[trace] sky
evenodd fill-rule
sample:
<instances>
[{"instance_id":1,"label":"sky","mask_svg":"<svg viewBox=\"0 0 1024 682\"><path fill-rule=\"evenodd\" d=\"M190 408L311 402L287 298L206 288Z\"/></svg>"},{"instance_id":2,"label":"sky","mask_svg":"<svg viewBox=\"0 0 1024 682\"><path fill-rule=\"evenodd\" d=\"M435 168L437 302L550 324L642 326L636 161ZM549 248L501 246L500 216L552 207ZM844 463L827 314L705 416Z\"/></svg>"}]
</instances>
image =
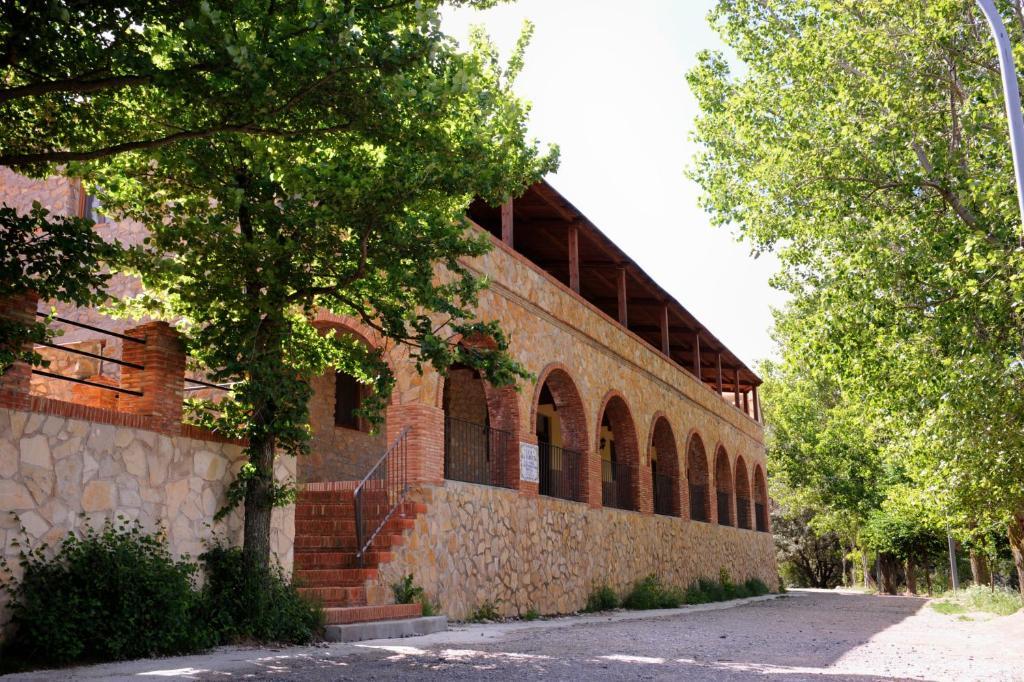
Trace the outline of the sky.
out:
<instances>
[{"instance_id":1,"label":"sky","mask_svg":"<svg viewBox=\"0 0 1024 682\"><path fill-rule=\"evenodd\" d=\"M471 25L482 25L507 57L526 19L536 26L516 92L531 102L530 132L544 143L557 143L561 151L561 168L547 180L750 367L760 359L777 356L770 334L772 306L780 306L786 298L767 284L778 265L772 256L752 257L748 245L738 242L731 229L714 227L698 203L701 188L683 175L698 147L689 140L698 107L684 79L701 49L725 49L721 41L705 20L714 0L518 0L483 11L461 8L444 12L444 30L463 41Z\"/></svg>"}]
</instances>

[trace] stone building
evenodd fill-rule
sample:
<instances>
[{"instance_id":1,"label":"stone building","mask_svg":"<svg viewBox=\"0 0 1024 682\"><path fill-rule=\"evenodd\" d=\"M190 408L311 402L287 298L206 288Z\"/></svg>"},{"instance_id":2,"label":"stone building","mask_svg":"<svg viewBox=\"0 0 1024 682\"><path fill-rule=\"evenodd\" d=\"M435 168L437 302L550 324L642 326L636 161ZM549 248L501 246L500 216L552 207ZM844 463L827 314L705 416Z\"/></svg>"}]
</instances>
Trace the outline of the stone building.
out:
<instances>
[{"instance_id":1,"label":"stone building","mask_svg":"<svg viewBox=\"0 0 1024 682\"><path fill-rule=\"evenodd\" d=\"M404 348L392 348L386 356L398 382L379 434L353 416L366 390L347 375L333 372L316 379L310 411L313 452L308 458L279 462L279 477L297 477L303 488L296 506L274 512L274 551L307 590L323 599L332 623L413 615L420 605L392 605L391 585L409 572L448 616L463 618L488 601L504 614L574 612L597 585L622 591L652 572L679 586L726 571L737 581L754 576L774 587L777 573L769 522L757 376L552 187L543 181L500 208L476 202L468 210L474 228L491 234L494 249L466 264L492 281L479 298L479 318L499 321L510 338L510 352L537 378L514 387L492 388L470 369L455 367L445 376L416 372ZM181 396L216 392L185 374L185 359L164 323L117 321L96 312L57 307L67 333L44 352L55 360L48 375L17 366L0 382L0 497L35 539L51 539L82 523L118 512L167 529L173 550L194 553L211 530L206 526L241 458L241 446L181 423ZM60 214L95 210L76 182L61 178L33 182L0 168L0 200L23 210L36 199ZM358 322L321 312L315 324L379 345L378 335ZM143 227L98 215L102 233L131 241L142 238ZM35 301L7 301L3 314L32 314ZM1 521L0 532L6 551L16 531L10 521ZM136 283L121 277L112 282L117 295L133 292ZM239 519L233 516L224 529L237 537Z\"/></svg>"}]
</instances>

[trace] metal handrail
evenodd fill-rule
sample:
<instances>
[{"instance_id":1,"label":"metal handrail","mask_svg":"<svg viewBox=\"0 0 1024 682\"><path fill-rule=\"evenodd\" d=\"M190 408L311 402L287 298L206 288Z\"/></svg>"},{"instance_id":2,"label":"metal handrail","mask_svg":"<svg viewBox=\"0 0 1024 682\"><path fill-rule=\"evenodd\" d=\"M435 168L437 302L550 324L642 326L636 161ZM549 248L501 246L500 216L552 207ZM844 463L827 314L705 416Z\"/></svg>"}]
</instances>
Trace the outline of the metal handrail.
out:
<instances>
[{"instance_id":1,"label":"metal handrail","mask_svg":"<svg viewBox=\"0 0 1024 682\"><path fill-rule=\"evenodd\" d=\"M44 341L39 341L35 344L55 349L59 351L88 357L99 360L102 362L110 362L114 364L140 370L145 370L144 366L140 364L122 360L117 358L97 354L79 349L69 347L68 345L59 345Z\"/></svg>"},{"instance_id":2,"label":"metal handrail","mask_svg":"<svg viewBox=\"0 0 1024 682\"><path fill-rule=\"evenodd\" d=\"M63 323L101 333L128 341L137 343L144 344L145 340L105 329L70 319L57 316L52 316L48 313L36 311L36 316L54 320Z\"/></svg>"},{"instance_id":3,"label":"metal handrail","mask_svg":"<svg viewBox=\"0 0 1024 682\"><path fill-rule=\"evenodd\" d=\"M407 437L412 427L406 426L400 433L378 461L361 480L354 490L353 500L356 531L357 549L356 555L358 563L362 567L365 554L381 530L404 501L409 489L407 473ZM364 497L375 482L382 482L379 489L387 498L386 509L373 529L368 534L364 528L366 512L364 508ZM396 460L387 467L391 458Z\"/></svg>"},{"instance_id":4,"label":"metal handrail","mask_svg":"<svg viewBox=\"0 0 1024 682\"><path fill-rule=\"evenodd\" d=\"M38 375L85 385L120 393L136 396L143 397L143 392L135 390L102 384L87 380L49 372L42 370L32 369L30 373Z\"/></svg>"}]
</instances>

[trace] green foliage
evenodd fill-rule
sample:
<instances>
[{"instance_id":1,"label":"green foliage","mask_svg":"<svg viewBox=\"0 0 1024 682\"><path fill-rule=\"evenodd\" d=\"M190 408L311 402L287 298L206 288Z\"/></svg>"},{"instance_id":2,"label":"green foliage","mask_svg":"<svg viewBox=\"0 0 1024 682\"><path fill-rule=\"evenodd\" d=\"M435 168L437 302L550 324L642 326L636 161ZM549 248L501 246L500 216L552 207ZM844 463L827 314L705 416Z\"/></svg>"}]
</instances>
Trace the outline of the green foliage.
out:
<instances>
[{"instance_id":1,"label":"green foliage","mask_svg":"<svg viewBox=\"0 0 1024 682\"><path fill-rule=\"evenodd\" d=\"M489 600L484 602L478 607L473 612L467 619L467 622L475 623L486 622L492 622L501 620L501 617L493 603Z\"/></svg>"},{"instance_id":2,"label":"green foliage","mask_svg":"<svg viewBox=\"0 0 1024 682\"><path fill-rule=\"evenodd\" d=\"M684 603L685 595L684 591L674 587L664 585L658 577L652 574L636 582L633 588L624 599L622 604L624 608L640 610L667 608L676 608Z\"/></svg>"},{"instance_id":3,"label":"green foliage","mask_svg":"<svg viewBox=\"0 0 1024 682\"><path fill-rule=\"evenodd\" d=\"M422 600L424 593L423 588L414 584L414 578L413 574L404 575L398 582L391 584L396 604L410 604Z\"/></svg>"},{"instance_id":4,"label":"green foliage","mask_svg":"<svg viewBox=\"0 0 1024 682\"><path fill-rule=\"evenodd\" d=\"M441 613L441 604L437 601L432 601L424 594L420 594L419 601L422 608L421 615L425 617L430 617L438 615Z\"/></svg>"},{"instance_id":5,"label":"green foliage","mask_svg":"<svg viewBox=\"0 0 1024 682\"><path fill-rule=\"evenodd\" d=\"M540 619L540 613L535 607L531 607L523 616L523 620L528 621L534 621Z\"/></svg>"},{"instance_id":6,"label":"green foliage","mask_svg":"<svg viewBox=\"0 0 1024 682\"><path fill-rule=\"evenodd\" d=\"M990 588L986 586L971 586L967 588L959 590L955 595L951 592L945 593L940 601L932 601L932 608L941 613L948 614L957 614L972 611L979 611L1003 616L1012 615L1024 607L1024 599L1017 591L1002 587Z\"/></svg>"},{"instance_id":7,"label":"green foliage","mask_svg":"<svg viewBox=\"0 0 1024 682\"><path fill-rule=\"evenodd\" d=\"M307 643L319 635L324 623L322 608L298 593L295 586L285 578L280 568L276 566L264 571L255 570L245 562L241 549L227 546L221 541L216 541L200 557L208 578L202 590L202 601L205 620L218 634L219 642L226 643L251 640L295 644Z\"/></svg>"},{"instance_id":8,"label":"green foliage","mask_svg":"<svg viewBox=\"0 0 1024 682\"><path fill-rule=\"evenodd\" d=\"M63 665L78 661L115 660L186 653L205 648L218 642L215 627L204 619L200 596L193 586L198 566L186 560L176 561L169 554L163 533L145 534L138 524L120 520L117 524L108 521L100 530L86 528L81 538L68 534L52 558L48 558L45 545L21 552L22 578L5 586L11 596L12 635L4 644L4 656L29 665L52 664Z\"/></svg>"},{"instance_id":9,"label":"green foliage","mask_svg":"<svg viewBox=\"0 0 1024 682\"><path fill-rule=\"evenodd\" d=\"M92 221L76 217L52 216L38 202L34 202L28 214L21 214L5 204L0 205L0 298L35 291L43 301L51 299L83 306L97 304L105 300L105 286L111 275L101 268L116 264L120 251L119 245L105 242L93 229ZM37 343L51 339L53 335L44 321L22 322L0 318L0 373L18 359L35 365L46 364L38 354L25 350L26 343Z\"/></svg>"},{"instance_id":10,"label":"green foliage","mask_svg":"<svg viewBox=\"0 0 1024 682\"><path fill-rule=\"evenodd\" d=\"M617 595L613 589L607 585L602 585L594 588L588 596L586 605L583 610L588 613L611 610L619 607L620 603Z\"/></svg>"},{"instance_id":11,"label":"green foliage","mask_svg":"<svg viewBox=\"0 0 1024 682\"><path fill-rule=\"evenodd\" d=\"M771 591L764 582L757 578L751 578L739 584L735 584L723 569L718 581L704 578L699 579L684 592L684 604L700 604L766 595Z\"/></svg>"}]
</instances>

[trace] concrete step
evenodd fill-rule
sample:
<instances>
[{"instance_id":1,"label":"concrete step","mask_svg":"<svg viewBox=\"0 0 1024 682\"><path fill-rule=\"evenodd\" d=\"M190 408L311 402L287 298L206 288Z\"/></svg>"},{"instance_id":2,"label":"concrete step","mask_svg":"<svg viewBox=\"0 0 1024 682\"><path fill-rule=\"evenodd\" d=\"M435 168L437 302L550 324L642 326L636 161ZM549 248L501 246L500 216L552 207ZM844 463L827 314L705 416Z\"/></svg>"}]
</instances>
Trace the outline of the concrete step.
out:
<instances>
[{"instance_id":1,"label":"concrete step","mask_svg":"<svg viewBox=\"0 0 1024 682\"><path fill-rule=\"evenodd\" d=\"M325 640L335 642L352 642L376 639L388 639L423 635L445 631L447 627L447 618L443 616L424 617L330 625L325 628Z\"/></svg>"},{"instance_id":2,"label":"concrete step","mask_svg":"<svg viewBox=\"0 0 1024 682\"><path fill-rule=\"evenodd\" d=\"M327 625L340 625L354 623L362 623L375 621L404 619L420 617L422 613L422 606L417 603L412 604L391 604L359 606L328 608L324 609Z\"/></svg>"}]
</instances>

